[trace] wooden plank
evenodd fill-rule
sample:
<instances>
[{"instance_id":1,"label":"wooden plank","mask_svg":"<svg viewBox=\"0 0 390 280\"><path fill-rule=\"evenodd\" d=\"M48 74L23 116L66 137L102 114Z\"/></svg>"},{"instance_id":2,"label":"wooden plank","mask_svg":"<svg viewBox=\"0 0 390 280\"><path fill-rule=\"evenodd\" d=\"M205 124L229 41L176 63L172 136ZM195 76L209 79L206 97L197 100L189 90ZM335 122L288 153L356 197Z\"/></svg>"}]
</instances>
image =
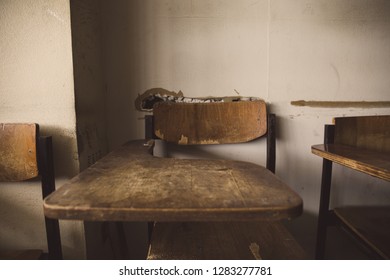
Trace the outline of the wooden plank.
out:
<instances>
[{"instance_id":1,"label":"wooden plank","mask_svg":"<svg viewBox=\"0 0 390 280\"><path fill-rule=\"evenodd\" d=\"M325 145L321 144L312 146L312 153L336 163L340 164L359 171L385 180L390 181L390 152L379 152L362 149L351 146L342 145L338 144L329 144Z\"/></svg>"},{"instance_id":2,"label":"wooden plank","mask_svg":"<svg viewBox=\"0 0 390 280\"><path fill-rule=\"evenodd\" d=\"M307 259L308 257L302 248L293 237L280 222L205 222L189 223L156 223L153 233L148 258L152 260L179 259L191 259L195 260L199 259L208 260L243 259L247 260L254 259Z\"/></svg>"},{"instance_id":3,"label":"wooden plank","mask_svg":"<svg viewBox=\"0 0 390 280\"><path fill-rule=\"evenodd\" d=\"M36 143L37 143L36 139L38 128L38 124L8 124L2 123L0 126L0 181L18 181L25 180L36 177L38 174L37 156Z\"/></svg>"},{"instance_id":4,"label":"wooden plank","mask_svg":"<svg viewBox=\"0 0 390 280\"><path fill-rule=\"evenodd\" d=\"M264 135L267 130L267 118L266 105L263 100L257 100L254 101L220 102L210 103L184 103L162 102L155 104L153 111L155 119L155 132L156 136L163 140L185 145L190 144L216 144L246 142L257 138Z\"/></svg>"},{"instance_id":5,"label":"wooden plank","mask_svg":"<svg viewBox=\"0 0 390 280\"><path fill-rule=\"evenodd\" d=\"M385 152L390 153L390 116L362 116L358 117L345 117L335 118L335 143L340 144L353 146L362 149L367 149L380 152Z\"/></svg>"},{"instance_id":6,"label":"wooden plank","mask_svg":"<svg viewBox=\"0 0 390 280\"><path fill-rule=\"evenodd\" d=\"M254 220L278 220L299 216L302 211L302 200L293 190L264 167L250 163L225 160L191 160L172 158L161 158L153 157L150 153L150 147L145 147L143 140L130 142L105 157L81 173L44 200L45 215L51 218L110 221L198 221L207 220L211 221Z\"/></svg>"},{"instance_id":7,"label":"wooden plank","mask_svg":"<svg viewBox=\"0 0 390 280\"><path fill-rule=\"evenodd\" d=\"M363 206L361 207L351 207L335 208L334 211L337 217L367 245L375 251L379 255L386 259L390 259L390 206Z\"/></svg>"}]
</instances>

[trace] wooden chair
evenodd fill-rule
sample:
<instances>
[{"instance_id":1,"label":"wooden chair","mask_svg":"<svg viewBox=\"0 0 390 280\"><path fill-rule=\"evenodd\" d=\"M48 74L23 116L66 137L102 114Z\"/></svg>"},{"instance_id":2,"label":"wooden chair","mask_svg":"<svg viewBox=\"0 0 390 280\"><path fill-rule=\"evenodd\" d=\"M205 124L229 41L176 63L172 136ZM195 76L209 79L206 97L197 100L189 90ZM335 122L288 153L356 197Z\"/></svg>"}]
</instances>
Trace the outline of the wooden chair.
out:
<instances>
[{"instance_id":1,"label":"wooden chair","mask_svg":"<svg viewBox=\"0 0 390 280\"><path fill-rule=\"evenodd\" d=\"M148 259L303 259L307 258L306 254L280 221L275 221L271 216L269 221L250 222L240 221L234 222L228 221L206 222L159 222L150 224L150 245ZM191 104L164 102L160 102L154 105L153 116L146 116L146 138L156 138L182 145L226 144L247 142L266 135L267 143L267 154L266 167L269 171L264 171L264 181L275 173L275 115L267 113L265 102L261 100L251 101L225 102ZM212 184L211 177L208 183Z\"/></svg>"},{"instance_id":2,"label":"wooden chair","mask_svg":"<svg viewBox=\"0 0 390 280\"><path fill-rule=\"evenodd\" d=\"M19 182L39 177L41 181L43 199L55 189L55 184L53 160L52 141L52 137L41 137L39 134L39 128L38 124L29 123L17 124L0 123L0 182ZM0 259L62 259L62 252L59 225L58 220L45 218L45 222L48 248L48 253L43 253L43 250L32 250L8 252L0 253Z\"/></svg>"}]
</instances>

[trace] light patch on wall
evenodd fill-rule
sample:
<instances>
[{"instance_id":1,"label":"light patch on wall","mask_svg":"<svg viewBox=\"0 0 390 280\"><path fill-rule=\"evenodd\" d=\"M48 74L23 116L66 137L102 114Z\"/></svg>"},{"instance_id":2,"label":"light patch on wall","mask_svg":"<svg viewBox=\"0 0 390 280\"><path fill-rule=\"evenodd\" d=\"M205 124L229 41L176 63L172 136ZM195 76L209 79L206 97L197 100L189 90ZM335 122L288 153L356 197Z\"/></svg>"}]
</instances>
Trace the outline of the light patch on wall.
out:
<instances>
[{"instance_id":1,"label":"light patch on wall","mask_svg":"<svg viewBox=\"0 0 390 280\"><path fill-rule=\"evenodd\" d=\"M50 15L60 22L62 25L66 25L65 24L64 18L63 20L57 13L50 9L48 9L47 8L46 13Z\"/></svg>"},{"instance_id":2,"label":"light patch on wall","mask_svg":"<svg viewBox=\"0 0 390 280\"><path fill-rule=\"evenodd\" d=\"M311 101L300 100L296 101L291 101L291 105L301 107L305 107L326 108L389 108L390 106L390 101Z\"/></svg>"}]
</instances>

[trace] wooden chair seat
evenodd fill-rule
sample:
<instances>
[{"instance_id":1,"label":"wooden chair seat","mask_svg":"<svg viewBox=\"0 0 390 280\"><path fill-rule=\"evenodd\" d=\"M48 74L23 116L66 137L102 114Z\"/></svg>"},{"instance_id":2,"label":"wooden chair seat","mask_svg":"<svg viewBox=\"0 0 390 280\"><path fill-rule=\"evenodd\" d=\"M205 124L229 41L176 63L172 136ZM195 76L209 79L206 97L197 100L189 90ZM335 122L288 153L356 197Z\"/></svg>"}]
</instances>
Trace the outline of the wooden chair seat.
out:
<instances>
[{"instance_id":1,"label":"wooden chair seat","mask_svg":"<svg viewBox=\"0 0 390 280\"><path fill-rule=\"evenodd\" d=\"M152 236L148 257L148 259L155 260L173 259L214 260L236 260L267 259L271 260L288 259L307 259L307 255L300 245L299 245L281 222L254 222L250 223L246 222L202 222L164 223L160 222L155 224Z\"/></svg>"}]
</instances>

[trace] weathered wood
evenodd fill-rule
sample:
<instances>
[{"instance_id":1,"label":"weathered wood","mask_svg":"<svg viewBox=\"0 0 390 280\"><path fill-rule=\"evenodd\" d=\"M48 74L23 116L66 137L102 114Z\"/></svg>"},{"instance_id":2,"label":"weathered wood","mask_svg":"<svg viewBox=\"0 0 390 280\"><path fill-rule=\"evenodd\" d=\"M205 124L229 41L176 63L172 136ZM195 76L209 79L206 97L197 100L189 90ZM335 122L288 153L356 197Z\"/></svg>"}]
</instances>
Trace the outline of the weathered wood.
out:
<instances>
[{"instance_id":1,"label":"weathered wood","mask_svg":"<svg viewBox=\"0 0 390 280\"><path fill-rule=\"evenodd\" d=\"M361 207L351 207L335 208L334 212L339 219L365 243L384 259L390 259L390 206L363 206Z\"/></svg>"},{"instance_id":2,"label":"weathered wood","mask_svg":"<svg viewBox=\"0 0 390 280\"><path fill-rule=\"evenodd\" d=\"M322 145L312 145L312 153L329 160L348 167L362 172L385 180L390 181L390 152L378 152L370 150L362 149L351 146L342 145L338 144L334 144Z\"/></svg>"},{"instance_id":3,"label":"weathered wood","mask_svg":"<svg viewBox=\"0 0 390 280\"><path fill-rule=\"evenodd\" d=\"M191 259L195 260L199 259L208 260L243 259L307 259L308 257L302 248L280 222L208 222L176 223L170 223L156 223L154 229L149 251L148 259L154 260L175 259Z\"/></svg>"},{"instance_id":4,"label":"weathered wood","mask_svg":"<svg viewBox=\"0 0 390 280\"><path fill-rule=\"evenodd\" d=\"M355 148L366 149L373 151L390 153L390 116L361 116L359 117L345 117L335 118L335 143L338 144L354 146Z\"/></svg>"},{"instance_id":5,"label":"weathered wood","mask_svg":"<svg viewBox=\"0 0 390 280\"><path fill-rule=\"evenodd\" d=\"M38 171L36 143L36 137L38 129L38 124L7 124L1 123L0 128L0 181L20 181L30 179L35 177L38 175Z\"/></svg>"},{"instance_id":6,"label":"weathered wood","mask_svg":"<svg viewBox=\"0 0 390 280\"><path fill-rule=\"evenodd\" d=\"M265 101L260 100L253 101L222 102L208 103L183 103L161 102L155 104L153 111L155 120L154 127L156 136L166 141L185 145L190 144L216 144L246 142L262 136L267 132L267 114Z\"/></svg>"},{"instance_id":7,"label":"weathered wood","mask_svg":"<svg viewBox=\"0 0 390 280\"><path fill-rule=\"evenodd\" d=\"M191 221L278 220L295 217L302 213L302 201L300 197L266 168L250 163L225 160L191 160L172 158L160 158L154 157L149 153L150 147L144 147L144 141L131 141L91 166L45 199L44 204L45 215L52 218L107 221L111 220L120 221Z\"/></svg>"}]
</instances>

